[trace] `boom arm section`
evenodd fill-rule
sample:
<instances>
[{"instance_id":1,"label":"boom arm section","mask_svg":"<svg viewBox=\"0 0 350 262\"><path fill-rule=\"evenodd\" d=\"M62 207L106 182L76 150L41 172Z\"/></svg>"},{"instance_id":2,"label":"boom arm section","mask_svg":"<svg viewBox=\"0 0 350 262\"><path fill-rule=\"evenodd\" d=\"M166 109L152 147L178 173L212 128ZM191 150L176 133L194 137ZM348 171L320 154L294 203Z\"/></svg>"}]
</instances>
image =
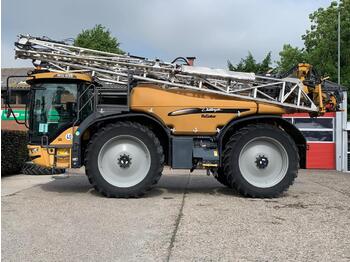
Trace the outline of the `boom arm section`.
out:
<instances>
[{"instance_id":1,"label":"boom arm section","mask_svg":"<svg viewBox=\"0 0 350 262\"><path fill-rule=\"evenodd\" d=\"M339 111L340 107L339 106L343 99L343 88L337 84L328 80L325 78L321 78L317 72L312 65L305 63L300 63L281 76L282 77L293 77L297 78L301 80L304 86L304 90L312 99L319 109L319 113L322 113L332 111Z\"/></svg>"},{"instance_id":2,"label":"boom arm section","mask_svg":"<svg viewBox=\"0 0 350 262\"><path fill-rule=\"evenodd\" d=\"M303 84L303 79L296 76L276 78L256 75L252 73L234 72L222 69L215 69L164 62L157 60L150 60L128 55L122 55L78 47L44 38L20 35L16 44L16 58L25 59L32 59L34 64L51 71L86 72L90 73L100 81L117 84L126 87L131 76L136 81L153 83L169 89L179 88L219 94L237 99L253 101L260 103L273 104L283 107L289 112L307 112L317 114L325 112L324 94L322 90L322 85L315 86ZM329 109L335 110L336 106Z\"/></svg>"}]
</instances>

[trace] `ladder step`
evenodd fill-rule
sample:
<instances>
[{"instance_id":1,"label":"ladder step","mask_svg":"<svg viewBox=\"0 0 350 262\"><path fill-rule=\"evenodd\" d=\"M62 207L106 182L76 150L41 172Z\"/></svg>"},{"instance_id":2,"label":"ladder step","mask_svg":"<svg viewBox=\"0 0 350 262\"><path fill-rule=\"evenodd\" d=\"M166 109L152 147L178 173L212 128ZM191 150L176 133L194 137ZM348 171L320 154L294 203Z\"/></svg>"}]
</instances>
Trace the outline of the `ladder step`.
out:
<instances>
[{"instance_id":1,"label":"ladder step","mask_svg":"<svg viewBox=\"0 0 350 262\"><path fill-rule=\"evenodd\" d=\"M97 108L98 111L107 111L105 112L112 111L129 111L129 107L126 105L120 105L108 104L104 104L102 105L98 105Z\"/></svg>"}]
</instances>

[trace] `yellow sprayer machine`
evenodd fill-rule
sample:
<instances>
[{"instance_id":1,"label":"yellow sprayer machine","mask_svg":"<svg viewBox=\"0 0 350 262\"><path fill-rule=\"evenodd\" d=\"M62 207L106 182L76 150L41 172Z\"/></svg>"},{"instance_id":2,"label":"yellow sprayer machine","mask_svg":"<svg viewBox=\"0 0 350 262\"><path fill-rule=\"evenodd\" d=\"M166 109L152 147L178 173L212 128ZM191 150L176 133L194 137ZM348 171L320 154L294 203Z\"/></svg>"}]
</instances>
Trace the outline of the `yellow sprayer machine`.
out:
<instances>
[{"instance_id":1,"label":"yellow sprayer machine","mask_svg":"<svg viewBox=\"0 0 350 262\"><path fill-rule=\"evenodd\" d=\"M127 55L121 55L77 47L49 39L21 35L16 43L16 58L31 59L36 67L27 77L31 88L28 119L30 140L28 147L31 159L37 165L54 168L78 168L85 166L87 177L96 190L107 197L139 197L159 181L165 164L175 169L205 169L224 185L250 197L276 197L293 183L300 167L305 167L306 141L300 131L290 123L282 118L283 113L307 112L314 116L330 111L336 111L341 98L339 90L325 90L324 81L317 76L309 64L300 64L283 77L272 77L189 65L187 59L179 58L170 63Z\"/></svg>"}]
</instances>

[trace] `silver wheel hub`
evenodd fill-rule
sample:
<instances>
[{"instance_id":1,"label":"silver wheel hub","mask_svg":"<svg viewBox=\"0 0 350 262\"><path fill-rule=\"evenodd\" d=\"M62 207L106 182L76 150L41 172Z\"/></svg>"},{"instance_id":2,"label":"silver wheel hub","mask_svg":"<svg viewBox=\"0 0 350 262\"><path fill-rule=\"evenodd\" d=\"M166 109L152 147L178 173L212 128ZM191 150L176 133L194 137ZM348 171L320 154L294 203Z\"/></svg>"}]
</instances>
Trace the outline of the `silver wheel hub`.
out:
<instances>
[{"instance_id":1,"label":"silver wheel hub","mask_svg":"<svg viewBox=\"0 0 350 262\"><path fill-rule=\"evenodd\" d=\"M259 169L263 169L267 167L268 165L268 158L263 155L264 156L259 155L259 157L257 157L255 162L257 166Z\"/></svg>"},{"instance_id":2,"label":"silver wheel hub","mask_svg":"<svg viewBox=\"0 0 350 262\"><path fill-rule=\"evenodd\" d=\"M151 164L151 158L150 153L146 145L139 139L133 136L127 135L121 135L108 140L102 147L98 156L98 166L100 173L105 180L113 186L125 188L134 186L141 182L148 174Z\"/></svg>"},{"instance_id":3,"label":"silver wheel hub","mask_svg":"<svg viewBox=\"0 0 350 262\"><path fill-rule=\"evenodd\" d=\"M131 159L132 159L129 155L125 154L121 155L118 159L118 165L122 168L129 168L131 164Z\"/></svg>"},{"instance_id":4,"label":"silver wheel hub","mask_svg":"<svg viewBox=\"0 0 350 262\"><path fill-rule=\"evenodd\" d=\"M245 180L255 187L264 188L273 187L283 180L288 170L289 161L287 152L282 144L274 138L268 137L258 137L249 141L242 149L239 156L239 168L241 173Z\"/></svg>"}]
</instances>

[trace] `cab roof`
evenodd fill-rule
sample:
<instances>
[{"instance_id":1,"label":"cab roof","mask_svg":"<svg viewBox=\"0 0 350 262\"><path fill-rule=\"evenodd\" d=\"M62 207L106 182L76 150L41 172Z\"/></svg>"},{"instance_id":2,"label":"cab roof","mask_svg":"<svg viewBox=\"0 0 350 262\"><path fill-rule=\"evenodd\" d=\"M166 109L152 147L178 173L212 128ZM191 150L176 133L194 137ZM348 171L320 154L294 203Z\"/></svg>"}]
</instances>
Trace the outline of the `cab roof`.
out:
<instances>
[{"instance_id":1,"label":"cab roof","mask_svg":"<svg viewBox=\"0 0 350 262\"><path fill-rule=\"evenodd\" d=\"M40 71L36 70L29 74L28 75L27 82L30 83L33 81L39 80L50 79L60 80L64 79L85 81L87 82L91 82L93 81L92 77L88 74L72 72L56 72Z\"/></svg>"}]
</instances>

